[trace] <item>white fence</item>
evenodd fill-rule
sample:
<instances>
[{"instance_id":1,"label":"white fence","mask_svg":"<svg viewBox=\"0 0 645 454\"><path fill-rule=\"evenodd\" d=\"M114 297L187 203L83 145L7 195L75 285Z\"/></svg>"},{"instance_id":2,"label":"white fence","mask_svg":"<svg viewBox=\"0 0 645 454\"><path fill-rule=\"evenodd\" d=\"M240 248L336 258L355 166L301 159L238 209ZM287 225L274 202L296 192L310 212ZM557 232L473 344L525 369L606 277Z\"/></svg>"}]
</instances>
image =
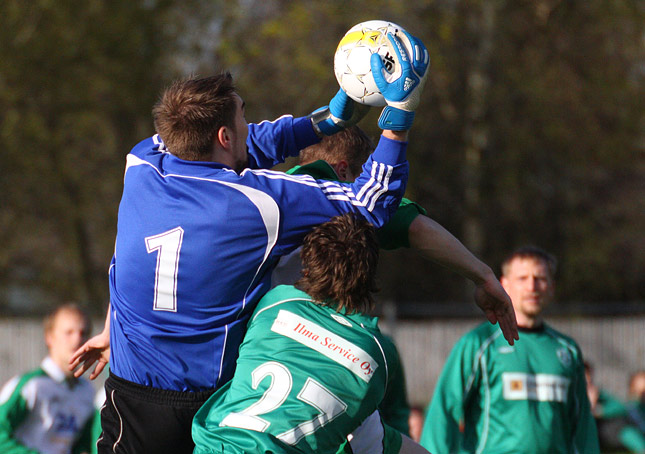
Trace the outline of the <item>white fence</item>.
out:
<instances>
[{"instance_id":1,"label":"white fence","mask_svg":"<svg viewBox=\"0 0 645 454\"><path fill-rule=\"evenodd\" d=\"M596 382L602 387L622 398L626 397L628 375L636 370L645 369L645 315L629 317L610 317L552 318L548 321L555 328L577 340L586 358L594 365ZM410 403L425 406L430 399L437 379L446 358L458 338L483 320L477 319L445 319L417 321L400 321L385 326L384 330L394 337L400 352L406 374L408 392ZM4 383L14 375L37 366L46 353L40 320L20 319L0 319L0 383ZM103 321L95 321L94 332L98 332L102 327Z\"/></svg>"}]
</instances>

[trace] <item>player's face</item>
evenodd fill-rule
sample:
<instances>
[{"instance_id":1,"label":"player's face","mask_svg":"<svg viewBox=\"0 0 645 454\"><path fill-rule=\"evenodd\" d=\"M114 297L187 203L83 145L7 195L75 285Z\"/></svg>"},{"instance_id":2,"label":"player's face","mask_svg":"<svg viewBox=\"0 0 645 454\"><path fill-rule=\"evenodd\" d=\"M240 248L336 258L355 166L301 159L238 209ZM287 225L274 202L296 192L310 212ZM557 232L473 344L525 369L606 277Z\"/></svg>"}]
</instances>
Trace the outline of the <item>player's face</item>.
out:
<instances>
[{"instance_id":1,"label":"player's face","mask_svg":"<svg viewBox=\"0 0 645 454\"><path fill-rule=\"evenodd\" d=\"M639 373L634 379L631 384L630 390L630 394L636 399L645 404L645 373Z\"/></svg>"},{"instance_id":2,"label":"player's face","mask_svg":"<svg viewBox=\"0 0 645 454\"><path fill-rule=\"evenodd\" d=\"M88 327L83 317L79 314L73 311L63 310L57 314L51 329L45 336L46 343L49 349L49 355L63 370L67 372L67 366L72 355L87 339L88 333Z\"/></svg>"},{"instance_id":3,"label":"player's face","mask_svg":"<svg viewBox=\"0 0 645 454\"><path fill-rule=\"evenodd\" d=\"M501 282L504 288L510 297L517 315L517 321L520 326L527 325L527 323L522 323L528 320L535 320L540 314L545 306L550 303L554 295L554 284L553 279L546 264L541 261L530 258L516 258L510 263L506 274L502 277Z\"/></svg>"},{"instance_id":4,"label":"player's face","mask_svg":"<svg viewBox=\"0 0 645 454\"><path fill-rule=\"evenodd\" d=\"M236 100L236 107L234 123L234 137L233 150L235 162L234 169L239 172L248 166L248 149L246 141L248 134L248 124L245 118L245 103L239 95L235 94Z\"/></svg>"}]
</instances>

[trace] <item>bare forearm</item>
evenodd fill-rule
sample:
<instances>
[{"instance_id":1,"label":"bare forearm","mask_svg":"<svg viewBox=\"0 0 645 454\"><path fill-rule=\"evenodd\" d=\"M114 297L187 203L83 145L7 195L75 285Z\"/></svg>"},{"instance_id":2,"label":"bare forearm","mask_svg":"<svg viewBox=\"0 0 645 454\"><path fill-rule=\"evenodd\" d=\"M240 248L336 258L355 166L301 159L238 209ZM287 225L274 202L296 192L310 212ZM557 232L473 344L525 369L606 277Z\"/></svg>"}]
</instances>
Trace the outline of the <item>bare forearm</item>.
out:
<instances>
[{"instance_id":1,"label":"bare forearm","mask_svg":"<svg viewBox=\"0 0 645 454\"><path fill-rule=\"evenodd\" d=\"M411 248L417 251L425 258L456 272L478 284L490 279L493 272L490 267L481 261L460 242L455 236L435 221L425 215L419 215L414 219L409 228L409 240Z\"/></svg>"},{"instance_id":2,"label":"bare forearm","mask_svg":"<svg viewBox=\"0 0 645 454\"><path fill-rule=\"evenodd\" d=\"M111 308L111 303L108 304L108 305L106 317L104 327L103 333L109 333L110 328Z\"/></svg>"},{"instance_id":3,"label":"bare forearm","mask_svg":"<svg viewBox=\"0 0 645 454\"><path fill-rule=\"evenodd\" d=\"M393 140L395 140L404 142L408 140L408 131L399 131L387 130L383 130L382 135L387 138Z\"/></svg>"}]
</instances>

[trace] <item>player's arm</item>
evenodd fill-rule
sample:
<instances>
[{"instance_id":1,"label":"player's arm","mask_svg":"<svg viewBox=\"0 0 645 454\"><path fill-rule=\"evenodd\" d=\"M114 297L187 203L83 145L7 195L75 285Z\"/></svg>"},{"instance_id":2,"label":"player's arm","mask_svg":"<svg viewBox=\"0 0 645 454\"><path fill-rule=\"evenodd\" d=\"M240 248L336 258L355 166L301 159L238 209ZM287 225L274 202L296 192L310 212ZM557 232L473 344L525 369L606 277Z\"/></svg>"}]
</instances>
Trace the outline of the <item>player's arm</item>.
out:
<instances>
[{"instance_id":1,"label":"player's arm","mask_svg":"<svg viewBox=\"0 0 645 454\"><path fill-rule=\"evenodd\" d=\"M111 305L108 305L107 313L103 331L87 341L74 353L70 359L69 369L74 371L75 377L80 377L96 363L96 365L90 374L88 379L93 380L98 377L108 363L110 355L110 323Z\"/></svg>"},{"instance_id":2,"label":"player's arm","mask_svg":"<svg viewBox=\"0 0 645 454\"><path fill-rule=\"evenodd\" d=\"M319 142L323 135L331 135L358 122L369 110L369 106L358 104L346 95L341 88L332 99L329 105L322 107L306 117L295 118L291 116L284 116L272 122L266 121L256 124L249 124L249 131L247 142L250 168L270 168L284 161L287 157L297 156L300 150Z\"/></svg>"},{"instance_id":3,"label":"player's arm","mask_svg":"<svg viewBox=\"0 0 645 454\"><path fill-rule=\"evenodd\" d=\"M474 297L477 304L484 312L491 323L498 323L507 341L512 345L518 337L517 325L511 300L502 287L491 268L476 257L455 237L448 231L435 221L428 217L420 214L412 222L409 227L409 238L410 246L425 258L454 271L471 280L476 286Z\"/></svg>"},{"instance_id":4,"label":"player's arm","mask_svg":"<svg viewBox=\"0 0 645 454\"><path fill-rule=\"evenodd\" d=\"M469 395L475 394L479 383L480 374L478 369L472 369L477 347L467 335L456 344L447 359L436 386L428 409L420 440L420 444L431 452L442 453L458 452L462 441L463 435L460 428L464 418L464 412Z\"/></svg>"},{"instance_id":5,"label":"player's arm","mask_svg":"<svg viewBox=\"0 0 645 454\"><path fill-rule=\"evenodd\" d=\"M574 399L569 399L571 419L574 423L573 443L577 451L581 453L600 454L599 441L596 424L591 411L591 407L588 398L581 351L578 349L576 357L576 375L574 381L573 391L575 394Z\"/></svg>"},{"instance_id":6,"label":"player's arm","mask_svg":"<svg viewBox=\"0 0 645 454\"><path fill-rule=\"evenodd\" d=\"M406 435L409 435L409 422L410 408L407 399L407 393L404 370L397 347L390 337L383 335L380 340L383 349L386 355L388 364L388 381L383 399L378 406L378 409L384 422L395 429Z\"/></svg>"},{"instance_id":7,"label":"player's arm","mask_svg":"<svg viewBox=\"0 0 645 454\"><path fill-rule=\"evenodd\" d=\"M26 447L17 441L14 437L14 432L27 417L30 411L27 403L20 391L24 383L18 376L7 383L0 394L0 451L4 454L38 454L37 452Z\"/></svg>"}]
</instances>

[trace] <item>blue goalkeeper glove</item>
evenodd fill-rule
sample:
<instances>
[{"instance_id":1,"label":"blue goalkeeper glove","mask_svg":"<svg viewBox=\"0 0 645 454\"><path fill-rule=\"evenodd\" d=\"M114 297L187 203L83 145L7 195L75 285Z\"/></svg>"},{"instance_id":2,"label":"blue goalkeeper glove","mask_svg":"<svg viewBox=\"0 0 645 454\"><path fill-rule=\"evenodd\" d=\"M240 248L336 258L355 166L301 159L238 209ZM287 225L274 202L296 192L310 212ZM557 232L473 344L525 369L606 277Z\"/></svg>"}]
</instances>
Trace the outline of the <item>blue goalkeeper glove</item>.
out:
<instances>
[{"instance_id":1,"label":"blue goalkeeper glove","mask_svg":"<svg viewBox=\"0 0 645 454\"><path fill-rule=\"evenodd\" d=\"M357 103L353 100L341 89L335 95L331 100L330 104L315 111L309 116L313 126L318 135L331 135L336 133L345 128L355 125L358 121L364 117L369 110L369 106Z\"/></svg>"},{"instance_id":2,"label":"blue goalkeeper glove","mask_svg":"<svg viewBox=\"0 0 645 454\"><path fill-rule=\"evenodd\" d=\"M387 36L394 49L397 58L402 70L401 76L389 83L383 73L384 67L381 57L377 53L372 54L370 62L373 76L376 84L387 103L380 116L378 124L381 129L401 131L410 129L414 119L414 112L420 101L420 97L427 78L429 62L428 51L421 41L403 30L401 38L408 41L413 51L413 55L409 55L400 39L388 32Z\"/></svg>"}]
</instances>

